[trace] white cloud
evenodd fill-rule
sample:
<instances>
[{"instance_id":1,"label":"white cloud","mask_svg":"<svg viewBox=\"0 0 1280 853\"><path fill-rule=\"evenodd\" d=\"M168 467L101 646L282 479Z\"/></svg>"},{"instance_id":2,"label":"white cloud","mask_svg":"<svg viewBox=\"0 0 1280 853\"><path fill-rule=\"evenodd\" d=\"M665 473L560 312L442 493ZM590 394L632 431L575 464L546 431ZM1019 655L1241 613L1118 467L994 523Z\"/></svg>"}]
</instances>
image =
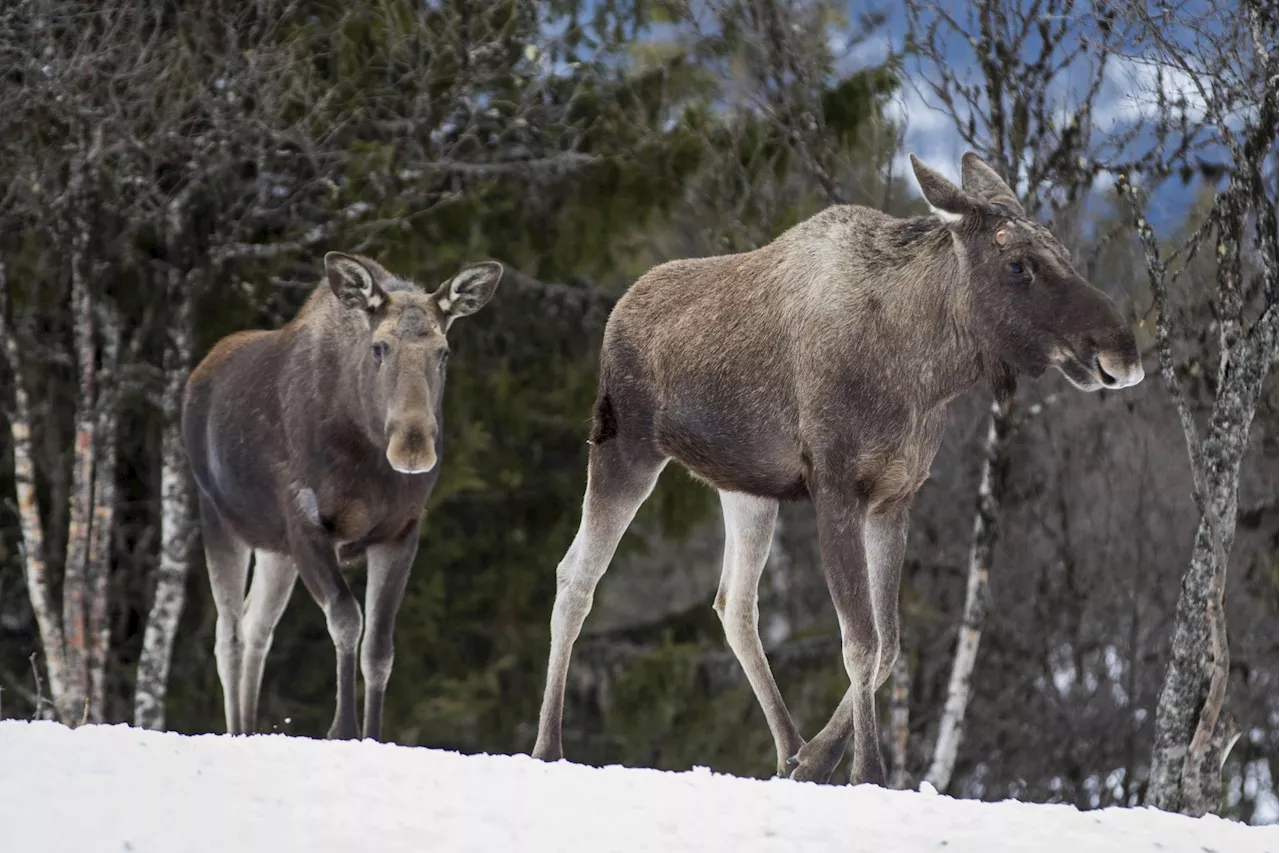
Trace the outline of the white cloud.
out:
<instances>
[{"instance_id":1,"label":"white cloud","mask_svg":"<svg viewBox=\"0 0 1280 853\"><path fill-rule=\"evenodd\" d=\"M898 114L897 118L905 123L909 142L913 136L931 135L946 130L953 130L952 119L946 112L927 101L928 94L927 85L916 81L910 81L899 90L898 96L893 101Z\"/></svg>"},{"instance_id":2,"label":"white cloud","mask_svg":"<svg viewBox=\"0 0 1280 853\"><path fill-rule=\"evenodd\" d=\"M847 44L847 35L841 32L832 32L828 42L828 47L836 61L835 70L836 76L843 77L864 68L879 66L887 60L892 50L892 44L888 36L870 36L851 48Z\"/></svg>"},{"instance_id":3,"label":"white cloud","mask_svg":"<svg viewBox=\"0 0 1280 853\"><path fill-rule=\"evenodd\" d=\"M1205 113L1205 101L1192 78L1179 68L1149 60L1124 57L1113 60L1106 71L1102 105L1095 112L1095 120L1104 127L1115 124L1134 124L1153 118L1160 108L1158 93L1163 91L1168 107L1180 108L1192 122L1202 120Z\"/></svg>"}]
</instances>

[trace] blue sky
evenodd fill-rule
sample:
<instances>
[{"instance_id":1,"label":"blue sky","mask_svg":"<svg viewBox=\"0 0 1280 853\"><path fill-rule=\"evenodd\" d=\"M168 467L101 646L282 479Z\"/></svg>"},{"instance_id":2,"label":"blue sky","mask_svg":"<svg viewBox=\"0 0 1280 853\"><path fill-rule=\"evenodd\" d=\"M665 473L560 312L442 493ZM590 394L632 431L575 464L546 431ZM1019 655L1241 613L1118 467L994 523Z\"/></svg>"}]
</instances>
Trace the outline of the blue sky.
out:
<instances>
[{"instance_id":1,"label":"blue sky","mask_svg":"<svg viewBox=\"0 0 1280 853\"><path fill-rule=\"evenodd\" d=\"M905 146L895 165L900 175L910 175L908 151L958 182L960 156L967 147L955 128L951 116L940 108L920 74L934 71L907 60L905 85L895 98L892 112L905 124ZM1150 145L1154 137L1143 129L1153 115L1156 78L1152 65L1118 56L1107 63L1103 86L1094 107L1095 140L1133 130L1139 131L1124 153L1131 154ZM908 26L904 7L855 3L848 6L850 19L874 7L884 11L888 21L872 38L860 44L844 57L838 70L846 73L863 66L880 62L903 45ZM1187 206L1197 189L1172 179L1159 188L1150 201L1147 215L1161 233L1179 226L1185 220ZM1063 117L1078 106L1081 94L1091 76L1093 57L1086 55L1064 70L1055 81L1053 97ZM952 36L944 45L953 81L973 83L979 81L979 70L971 48L960 36ZM1168 94L1185 96L1191 118L1203 117L1203 102L1193 84L1183 73L1168 68L1161 83ZM968 30L971 5L963 0L938 0ZM1095 191L1105 191L1114 185L1114 175L1103 174L1095 184ZM831 46L839 51L849 35L835 32ZM1038 42L1024 45L1024 51L1038 50Z\"/></svg>"}]
</instances>

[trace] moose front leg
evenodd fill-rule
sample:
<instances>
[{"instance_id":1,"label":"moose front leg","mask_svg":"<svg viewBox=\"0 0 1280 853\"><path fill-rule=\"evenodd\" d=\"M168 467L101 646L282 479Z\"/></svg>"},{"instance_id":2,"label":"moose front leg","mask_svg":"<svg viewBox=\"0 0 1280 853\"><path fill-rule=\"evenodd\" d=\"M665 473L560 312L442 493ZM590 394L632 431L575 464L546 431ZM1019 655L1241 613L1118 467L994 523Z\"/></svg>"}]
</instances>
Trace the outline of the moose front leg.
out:
<instances>
[{"instance_id":1,"label":"moose front leg","mask_svg":"<svg viewBox=\"0 0 1280 853\"><path fill-rule=\"evenodd\" d=\"M876 615L876 594L865 556L866 506L851 488L842 485L835 489L819 490L815 498L821 556L824 571L840 625L843 659L851 686L825 728L794 756L791 778L804 781L828 781L843 756L852 733L854 751L853 782L884 783L884 769L879 747L874 698L881 655Z\"/></svg>"},{"instance_id":2,"label":"moose front leg","mask_svg":"<svg viewBox=\"0 0 1280 853\"><path fill-rule=\"evenodd\" d=\"M307 530L292 532L291 543L295 563L302 581L312 596L322 606L328 629L336 651L337 688L335 717L327 736L334 739L355 739L358 735L355 698L356 656L362 629L362 616L360 606L342 574L332 547L326 539Z\"/></svg>"},{"instance_id":3,"label":"moose front leg","mask_svg":"<svg viewBox=\"0 0 1280 853\"><path fill-rule=\"evenodd\" d=\"M879 508L868 515L866 526L866 555L879 643L880 656L874 689L879 689L892 673L900 648L900 615L899 600L902 568L907 542L911 497L883 509Z\"/></svg>"},{"instance_id":4,"label":"moose front leg","mask_svg":"<svg viewBox=\"0 0 1280 853\"><path fill-rule=\"evenodd\" d=\"M871 513L866 520L864 531L865 549L879 650L879 659L872 694L888 679L899 651L899 593L901 568L905 552L909 515L909 500L884 511ZM815 739L828 754L835 754L835 760L829 764L815 761L801 766L800 756L793 757L791 778L825 781L838 764L847 743L854 734L855 709L859 700L859 692L852 683L832 717ZM856 765L852 782L872 781L860 775ZM874 756L877 762L881 758L877 739ZM855 751L855 766L859 756Z\"/></svg>"},{"instance_id":5,"label":"moose front leg","mask_svg":"<svg viewBox=\"0 0 1280 853\"><path fill-rule=\"evenodd\" d=\"M403 598L408 577L418 548L420 523L414 523L400 538L392 542L368 548L368 579L365 604L366 628L361 650L361 667L365 685L363 737L376 740L380 739L383 702L394 659L394 629L396 617Z\"/></svg>"}]
</instances>

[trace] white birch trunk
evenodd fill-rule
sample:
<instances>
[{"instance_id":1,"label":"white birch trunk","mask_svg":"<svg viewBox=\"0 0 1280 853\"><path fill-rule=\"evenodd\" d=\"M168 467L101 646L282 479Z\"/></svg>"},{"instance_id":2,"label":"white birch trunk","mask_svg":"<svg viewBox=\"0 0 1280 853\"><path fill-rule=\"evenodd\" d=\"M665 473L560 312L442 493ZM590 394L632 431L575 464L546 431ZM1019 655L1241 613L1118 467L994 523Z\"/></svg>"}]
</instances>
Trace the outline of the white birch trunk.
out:
<instances>
[{"instance_id":1,"label":"white birch trunk","mask_svg":"<svg viewBox=\"0 0 1280 853\"><path fill-rule=\"evenodd\" d=\"M50 591L45 553L44 530L40 516L35 486L35 470L31 431L31 408L24 378L21 370L22 362L14 328L6 312L0 319L0 335L3 339L3 351L14 389L14 405L10 418L10 430L14 456L15 484L22 536L22 556L28 594L36 621L44 654L49 694L55 715L61 715L66 686L61 625ZM0 260L0 305L7 309L9 297L5 264ZM45 718L49 709L37 708L37 715Z\"/></svg>"},{"instance_id":2,"label":"white birch trunk","mask_svg":"<svg viewBox=\"0 0 1280 853\"><path fill-rule=\"evenodd\" d=\"M926 775L927 781L942 793L950 784L964 731L964 722L970 695L971 681L985 619L988 593L988 576L995 545L998 539L998 516L1003 496L1009 437L1014 405L1011 399L1005 403L993 403L984 444L983 464L969 559L966 599L946 699L931 763Z\"/></svg>"},{"instance_id":3,"label":"white birch trunk","mask_svg":"<svg viewBox=\"0 0 1280 853\"><path fill-rule=\"evenodd\" d=\"M177 303L166 361L162 406L164 422L162 437L161 484L161 548L154 598L145 629L136 682L134 708L134 724L140 728L163 729L165 725L165 700L174 639L185 602L185 585L188 572L191 535L191 497L186 460L180 430L181 398L193 353L190 280L175 269L171 274L171 291Z\"/></svg>"}]
</instances>

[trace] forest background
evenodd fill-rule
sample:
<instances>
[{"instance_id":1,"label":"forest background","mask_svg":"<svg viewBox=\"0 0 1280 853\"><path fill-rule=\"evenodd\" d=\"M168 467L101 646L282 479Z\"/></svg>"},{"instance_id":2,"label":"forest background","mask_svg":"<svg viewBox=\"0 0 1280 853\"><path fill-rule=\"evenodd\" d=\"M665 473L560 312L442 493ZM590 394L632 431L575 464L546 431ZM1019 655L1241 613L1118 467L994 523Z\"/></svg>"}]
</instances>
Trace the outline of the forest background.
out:
<instances>
[{"instance_id":1,"label":"forest background","mask_svg":"<svg viewBox=\"0 0 1280 853\"><path fill-rule=\"evenodd\" d=\"M398 743L475 752L527 752L533 744L557 565L578 524L600 333L613 301L646 269L667 259L752 250L831 203L867 204L903 216L928 214L905 165L908 151L957 180L961 151L976 150L1008 178L1031 213L1056 229L1088 279L1118 301L1138 332L1149 379L1124 393L1079 394L1057 374L1028 382L1002 407L981 387L953 404L946 439L916 505L902 587L903 655L879 702L895 786L928 780L955 796L1066 802L1085 808L1146 803L1258 822L1277 820L1277 710L1276 9L1259 1L1023 0L846 5L824 0L376 0L340 3L317 0L13 0L0 11L0 406L0 715L210 732L223 730L211 604L176 417L185 374L221 335L286 323L319 280L325 250L361 251L432 288L467 262L494 257L508 270L491 305L456 327L445 407L446 452L398 628L383 734ZM714 494L673 465L636 519L600 589L571 670L564 750L575 761L769 776L774 766L769 732L712 611L723 537ZM815 733L844 690L837 629L820 571L812 508L799 503L783 508L760 595L765 646L802 733ZM319 607L296 591L266 664L261 729L321 737L333 712L333 652Z\"/></svg>"}]
</instances>

